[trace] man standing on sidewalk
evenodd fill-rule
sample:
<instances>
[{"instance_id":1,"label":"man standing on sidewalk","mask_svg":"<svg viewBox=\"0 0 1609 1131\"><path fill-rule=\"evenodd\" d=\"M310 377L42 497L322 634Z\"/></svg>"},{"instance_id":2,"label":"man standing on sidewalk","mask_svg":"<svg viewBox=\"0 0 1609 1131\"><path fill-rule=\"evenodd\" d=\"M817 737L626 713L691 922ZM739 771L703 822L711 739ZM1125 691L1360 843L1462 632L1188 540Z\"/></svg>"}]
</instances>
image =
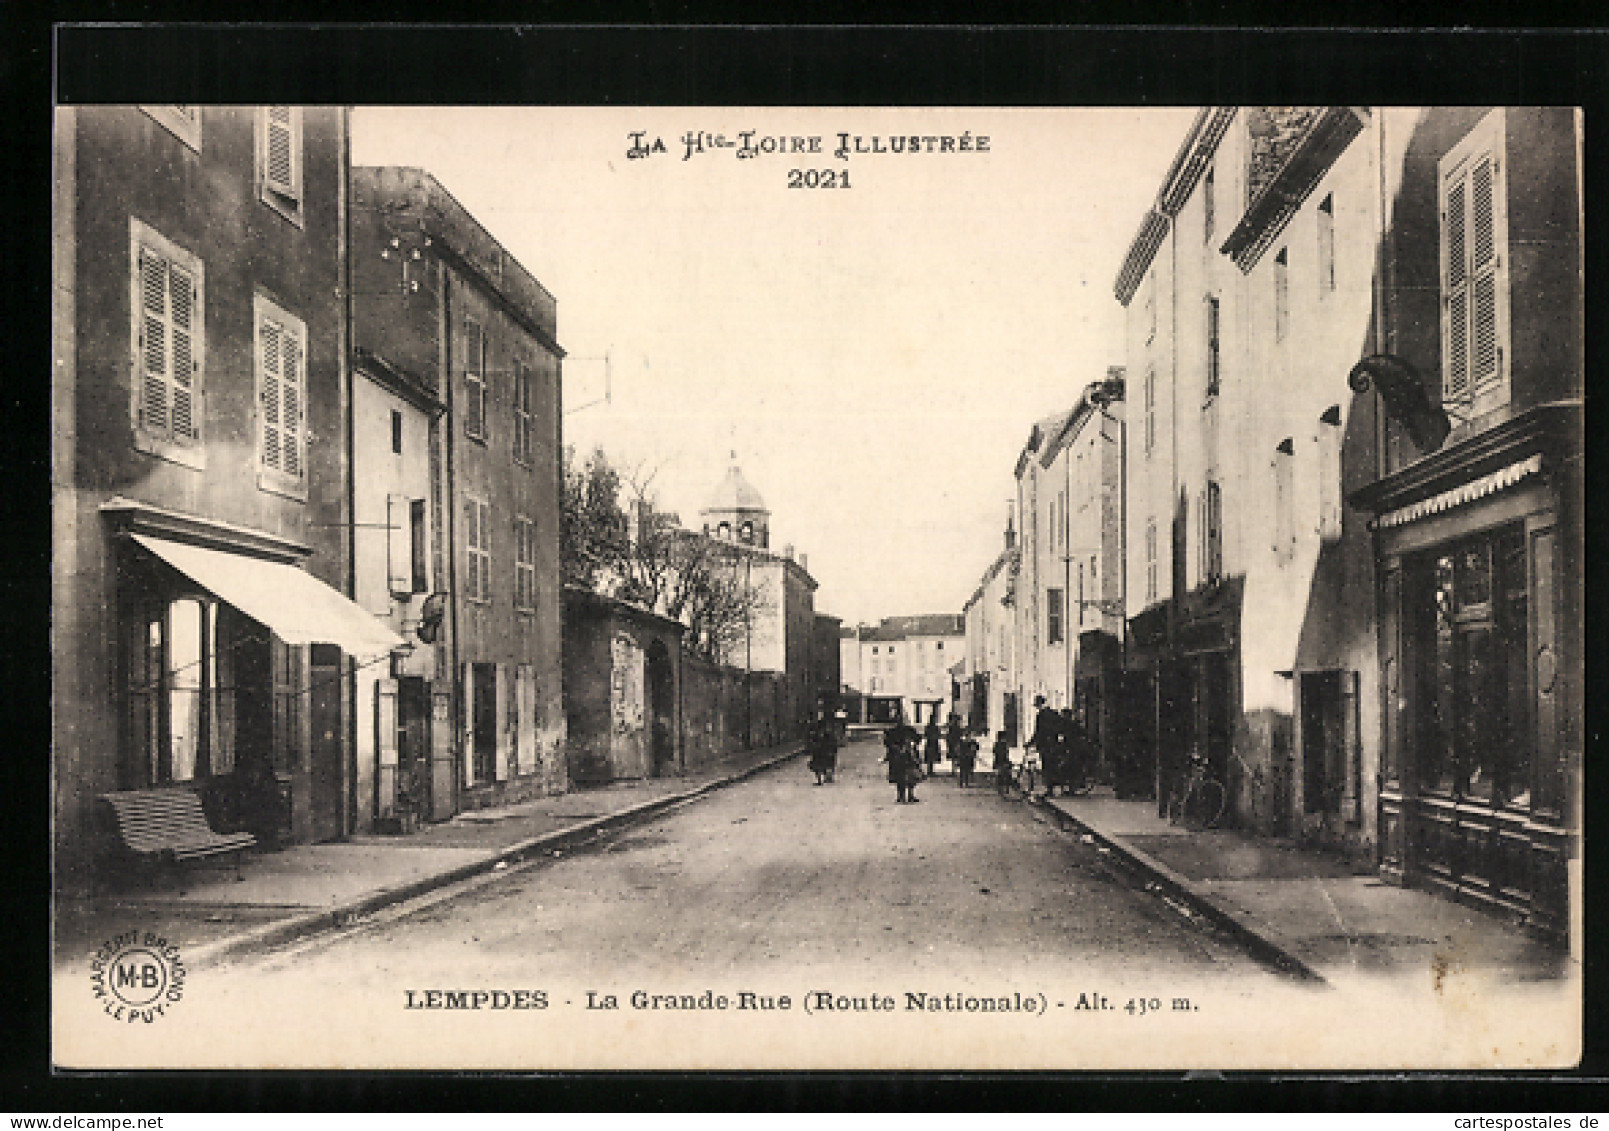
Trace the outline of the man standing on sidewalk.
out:
<instances>
[{"instance_id":1,"label":"man standing on sidewalk","mask_svg":"<svg viewBox=\"0 0 1609 1131\"><path fill-rule=\"evenodd\" d=\"M1060 773L1062 723L1058 714L1047 705L1044 695L1035 695L1034 702L1036 711L1033 735L1024 746L1036 749L1040 754L1046 785L1046 797L1052 794Z\"/></svg>"}]
</instances>

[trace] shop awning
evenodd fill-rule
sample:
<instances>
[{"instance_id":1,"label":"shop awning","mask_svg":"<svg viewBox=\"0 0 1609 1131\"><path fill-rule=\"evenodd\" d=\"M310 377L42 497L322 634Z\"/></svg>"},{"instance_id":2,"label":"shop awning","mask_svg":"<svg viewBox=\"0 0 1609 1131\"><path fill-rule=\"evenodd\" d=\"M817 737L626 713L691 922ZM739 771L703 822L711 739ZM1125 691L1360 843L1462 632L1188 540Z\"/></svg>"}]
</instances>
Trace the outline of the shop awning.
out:
<instances>
[{"instance_id":1,"label":"shop awning","mask_svg":"<svg viewBox=\"0 0 1609 1131\"><path fill-rule=\"evenodd\" d=\"M132 539L228 604L266 626L287 643L297 645L316 643L332 643L359 660L372 659L404 646L404 640L374 616L324 582L293 566L134 533Z\"/></svg>"}]
</instances>

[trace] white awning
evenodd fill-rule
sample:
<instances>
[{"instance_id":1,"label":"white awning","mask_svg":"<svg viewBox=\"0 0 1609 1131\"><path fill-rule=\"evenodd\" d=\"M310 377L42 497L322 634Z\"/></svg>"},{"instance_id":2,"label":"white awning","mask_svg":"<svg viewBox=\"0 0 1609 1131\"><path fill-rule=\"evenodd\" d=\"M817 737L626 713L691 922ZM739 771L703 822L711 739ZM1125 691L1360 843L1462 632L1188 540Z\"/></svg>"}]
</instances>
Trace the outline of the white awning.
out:
<instances>
[{"instance_id":1,"label":"white awning","mask_svg":"<svg viewBox=\"0 0 1609 1131\"><path fill-rule=\"evenodd\" d=\"M293 566L134 533L133 540L241 612L266 626L288 644L330 643L361 660L372 659L404 646L404 641L384 623L322 581Z\"/></svg>"}]
</instances>

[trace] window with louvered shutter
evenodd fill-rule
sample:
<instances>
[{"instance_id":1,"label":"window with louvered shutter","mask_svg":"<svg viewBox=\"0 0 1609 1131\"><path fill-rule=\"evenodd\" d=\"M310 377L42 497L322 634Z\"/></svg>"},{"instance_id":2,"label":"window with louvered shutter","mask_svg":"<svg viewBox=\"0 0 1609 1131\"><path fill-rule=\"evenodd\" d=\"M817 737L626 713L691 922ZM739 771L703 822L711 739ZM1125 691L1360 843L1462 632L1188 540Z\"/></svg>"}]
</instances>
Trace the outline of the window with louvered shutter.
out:
<instances>
[{"instance_id":1,"label":"window with louvered shutter","mask_svg":"<svg viewBox=\"0 0 1609 1131\"><path fill-rule=\"evenodd\" d=\"M140 108L149 116L168 130L188 147L199 153L201 149L201 107L196 105L147 105Z\"/></svg>"},{"instance_id":2,"label":"window with louvered shutter","mask_svg":"<svg viewBox=\"0 0 1609 1131\"><path fill-rule=\"evenodd\" d=\"M489 516L489 504L471 497L465 500L465 538L467 553L465 589L469 600L482 603L489 602L491 598L490 584L491 566Z\"/></svg>"},{"instance_id":3,"label":"window with louvered shutter","mask_svg":"<svg viewBox=\"0 0 1609 1131\"><path fill-rule=\"evenodd\" d=\"M266 106L260 111L258 125L258 174L262 199L289 218L300 221L303 190L303 137L301 108L292 106Z\"/></svg>"},{"instance_id":4,"label":"window with louvered shutter","mask_svg":"<svg viewBox=\"0 0 1609 1131\"><path fill-rule=\"evenodd\" d=\"M534 453L534 435L532 377L531 367L524 360L516 360L514 364L514 459L522 463L531 464Z\"/></svg>"},{"instance_id":5,"label":"window with louvered shutter","mask_svg":"<svg viewBox=\"0 0 1609 1131\"><path fill-rule=\"evenodd\" d=\"M202 456L203 370L203 315L201 262L139 222L131 220L131 302L133 349L133 419L136 446L198 467Z\"/></svg>"},{"instance_id":6,"label":"window with louvered shutter","mask_svg":"<svg viewBox=\"0 0 1609 1131\"><path fill-rule=\"evenodd\" d=\"M306 485L306 325L261 295L255 297L260 484L266 488L300 490Z\"/></svg>"},{"instance_id":7,"label":"window with louvered shutter","mask_svg":"<svg viewBox=\"0 0 1609 1131\"><path fill-rule=\"evenodd\" d=\"M1442 289L1443 401L1463 415L1500 406L1508 401L1508 374L1506 366L1508 304L1506 198L1503 174L1504 124L1501 110L1488 116L1440 162L1441 278Z\"/></svg>"},{"instance_id":8,"label":"window with louvered shutter","mask_svg":"<svg viewBox=\"0 0 1609 1131\"><path fill-rule=\"evenodd\" d=\"M534 609L535 597L535 524L529 519L516 517L515 522L516 559L515 568L515 604L517 609L528 610Z\"/></svg>"},{"instance_id":9,"label":"window with louvered shutter","mask_svg":"<svg viewBox=\"0 0 1609 1131\"><path fill-rule=\"evenodd\" d=\"M485 339L481 326L473 320L465 320L463 333L464 351L463 359L465 383L465 432L468 437L485 440L486 435Z\"/></svg>"}]
</instances>

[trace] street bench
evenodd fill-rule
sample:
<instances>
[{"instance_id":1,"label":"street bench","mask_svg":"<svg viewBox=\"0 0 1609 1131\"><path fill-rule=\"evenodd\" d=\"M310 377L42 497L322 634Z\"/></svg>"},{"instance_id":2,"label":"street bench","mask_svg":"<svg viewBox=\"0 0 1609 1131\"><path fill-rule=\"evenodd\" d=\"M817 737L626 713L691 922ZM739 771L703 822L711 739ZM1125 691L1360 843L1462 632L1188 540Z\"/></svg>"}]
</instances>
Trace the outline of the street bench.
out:
<instances>
[{"instance_id":1,"label":"street bench","mask_svg":"<svg viewBox=\"0 0 1609 1131\"><path fill-rule=\"evenodd\" d=\"M249 833L217 833L209 824L197 794L185 788L115 792L99 796L99 801L110 814L112 829L124 853L139 860L172 867L195 860L234 854L237 879L241 879L239 855L256 844L256 837Z\"/></svg>"}]
</instances>

